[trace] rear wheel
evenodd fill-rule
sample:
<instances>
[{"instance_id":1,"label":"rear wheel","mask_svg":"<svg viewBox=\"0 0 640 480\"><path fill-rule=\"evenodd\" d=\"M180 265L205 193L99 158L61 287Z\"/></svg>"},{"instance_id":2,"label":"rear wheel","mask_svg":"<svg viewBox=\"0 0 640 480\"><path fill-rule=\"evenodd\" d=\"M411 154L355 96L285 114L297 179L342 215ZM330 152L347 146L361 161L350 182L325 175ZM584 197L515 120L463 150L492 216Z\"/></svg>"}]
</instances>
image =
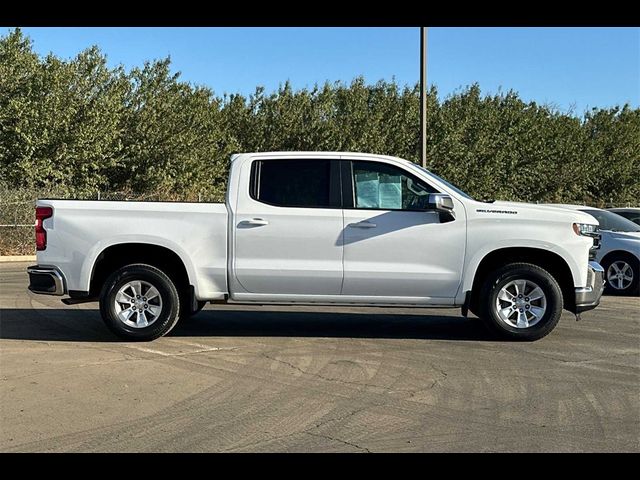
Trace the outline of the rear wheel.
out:
<instances>
[{"instance_id":1,"label":"rear wheel","mask_svg":"<svg viewBox=\"0 0 640 480\"><path fill-rule=\"evenodd\" d=\"M512 263L499 268L488 276L481 290L478 302L480 316L489 329L505 338L530 341L540 339L552 331L558 323L562 312L563 300L561 289L554 277L547 271L533 264L521 263Z\"/></svg>"},{"instance_id":2,"label":"rear wheel","mask_svg":"<svg viewBox=\"0 0 640 480\"><path fill-rule=\"evenodd\" d=\"M166 334L176 325L180 308L180 303L177 290L173 282L165 273L153 266L144 264L131 264L123 267L111 274L104 284L100 296L100 309L102 317L106 325L114 334L126 340L143 341L153 340Z\"/></svg>"}]
</instances>

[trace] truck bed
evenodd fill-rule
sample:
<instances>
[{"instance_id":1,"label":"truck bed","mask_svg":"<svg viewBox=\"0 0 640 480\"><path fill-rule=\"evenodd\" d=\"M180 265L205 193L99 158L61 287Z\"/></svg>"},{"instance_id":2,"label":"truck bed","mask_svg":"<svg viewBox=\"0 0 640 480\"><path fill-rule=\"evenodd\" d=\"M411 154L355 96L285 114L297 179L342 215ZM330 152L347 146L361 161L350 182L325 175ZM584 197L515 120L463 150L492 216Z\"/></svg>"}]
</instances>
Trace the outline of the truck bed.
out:
<instances>
[{"instance_id":1,"label":"truck bed","mask_svg":"<svg viewBox=\"0 0 640 480\"><path fill-rule=\"evenodd\" d=\"M44 221L48 238L46 250L37 252L38 265L55 265L66 275L68 290L88 291L94 263L99 254L109 247L122 243L136 243L160 245L174 252L181 258L196 289L195 294L198 299L210 299L223 298L227 290L227 207L221 203L148 202L130 201L96 201L39 199L36 206L51 206L54 210L53 217ZM81 271L80 275L71 273Z\"/></svg>"}]
</instances>

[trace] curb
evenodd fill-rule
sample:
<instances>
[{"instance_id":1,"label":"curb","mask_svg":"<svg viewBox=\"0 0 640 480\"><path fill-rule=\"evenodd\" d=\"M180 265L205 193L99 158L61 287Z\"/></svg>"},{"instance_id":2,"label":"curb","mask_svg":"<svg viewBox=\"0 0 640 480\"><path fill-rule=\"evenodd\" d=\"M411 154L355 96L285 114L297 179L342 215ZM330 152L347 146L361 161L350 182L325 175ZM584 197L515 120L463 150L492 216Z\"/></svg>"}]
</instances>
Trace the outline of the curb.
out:
<instances>
[{"instance_id":1,"label":"curb","mask_svg":"<svg viewBox=\"0 0 640 480\"><path fill-rule=\"evenodd\" d=\"M36 256L34 255L27 255L23 256L0 256L0 263L13 262L27 262L36 261Z\"/></svg>"}]
</instances>

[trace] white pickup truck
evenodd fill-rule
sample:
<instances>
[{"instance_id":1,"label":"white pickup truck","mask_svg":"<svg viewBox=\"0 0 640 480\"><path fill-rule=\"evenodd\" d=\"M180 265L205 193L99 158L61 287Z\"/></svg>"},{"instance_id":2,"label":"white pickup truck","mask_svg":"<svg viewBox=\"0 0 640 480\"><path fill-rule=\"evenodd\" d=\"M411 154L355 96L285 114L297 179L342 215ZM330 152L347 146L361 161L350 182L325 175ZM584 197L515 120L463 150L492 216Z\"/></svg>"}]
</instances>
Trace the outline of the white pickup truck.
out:
<instances>
[{"instance_id":1,"label":"white pickup truck","mask_svg":"<svg viewBox=\"0 0 640 480\"><path fill-rule=\"evenodd\" d=\"M388 156L338 152L241 153L232 157L225 204L199 203L95 201L41 199L36 202L36 231L37 265L28 268L32 293L69 296L67 304L99 300L102 317L112 332L128 340L151 340L167 334L179 320L196 312L208 302L285 304L461 307L464 316L469 310L484 320L489 328L511 339L537 340L550 332L556 325L564 308L576 314L597 307L603 288L603 270L593 259L598 237L597 220L583 212L521 203L477 201L436 175L408 161Z\"/></svg>"}]
</instances>

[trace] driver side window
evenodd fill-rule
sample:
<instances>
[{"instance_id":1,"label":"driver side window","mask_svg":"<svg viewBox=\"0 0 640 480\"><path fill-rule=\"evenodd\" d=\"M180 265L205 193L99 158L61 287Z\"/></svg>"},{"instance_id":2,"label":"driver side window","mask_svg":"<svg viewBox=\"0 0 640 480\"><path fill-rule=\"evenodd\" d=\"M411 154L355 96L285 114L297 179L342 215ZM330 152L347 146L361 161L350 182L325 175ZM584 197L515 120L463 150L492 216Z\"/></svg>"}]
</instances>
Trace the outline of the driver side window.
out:
<instances>
[{"instance_id":1,"label":"driver side window","mask_svg":"<svg viewBox=\"0 0 640 480\"><path fill-rule=\"evenodd\" d=\"M359 161L352 161L355 209L411 210L423 210L427 208L429 193L438 193L434 188L400 168L379 162Z\"/></svg>"}]
</instances>

